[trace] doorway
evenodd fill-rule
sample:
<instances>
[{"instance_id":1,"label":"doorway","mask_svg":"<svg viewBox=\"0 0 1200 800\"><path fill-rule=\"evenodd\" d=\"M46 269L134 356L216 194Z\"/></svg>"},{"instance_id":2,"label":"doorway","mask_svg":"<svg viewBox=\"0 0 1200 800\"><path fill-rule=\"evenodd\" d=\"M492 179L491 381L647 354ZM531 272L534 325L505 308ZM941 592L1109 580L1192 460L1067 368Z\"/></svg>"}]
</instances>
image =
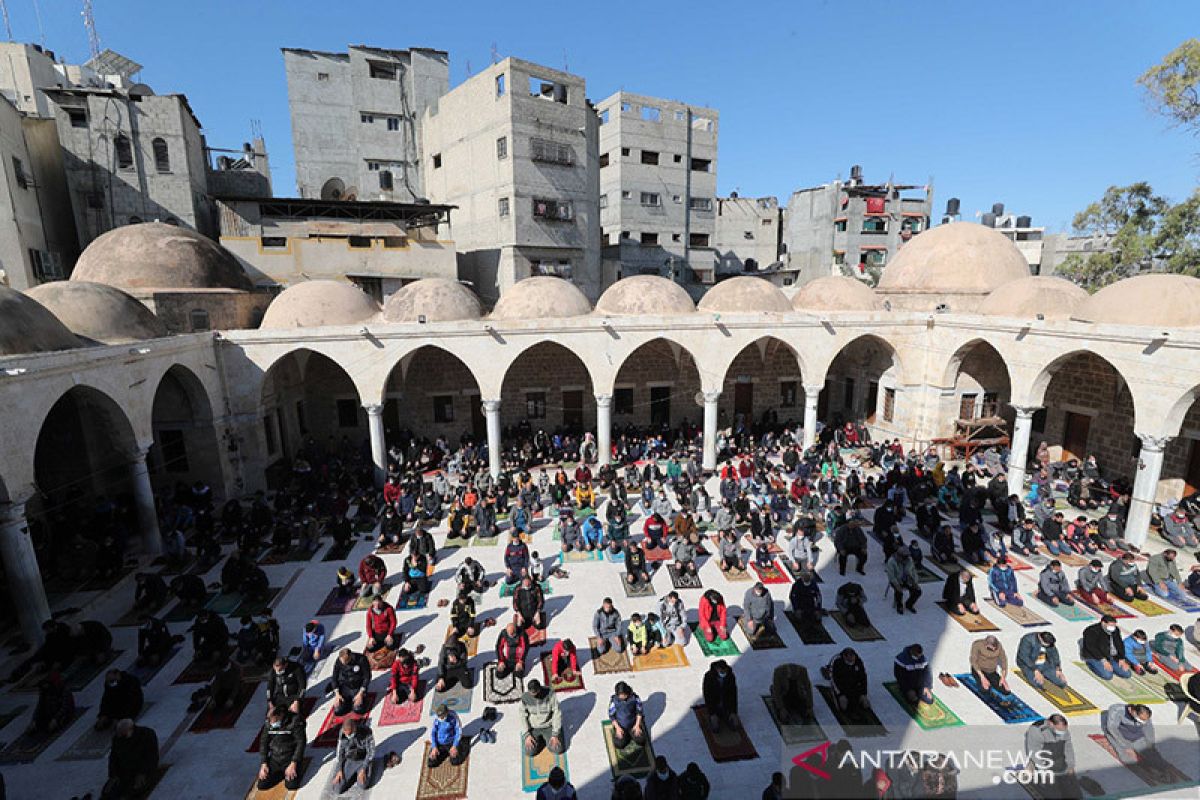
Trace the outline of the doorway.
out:
<instances>
[{"instance_id":1,"label":"doorway","mask_svg":"<svg viewBox=\"0 0 1200 800\"><path fill-rule=\"evenodd\" d=\"M570 432L580 432L583 428L583 390L563 390L562 394L563 416L563 427Z\"/></svg>"},{"instance_id":2,"label":"doorway","mask_svg":"<svg viewBox=\"0 0 1200 800\"><path fill-rule=\"evenodd\" d=\"M671 386L660 386L658 387L650 387L650 421L652 426L656 428L665 428L671 426L670 413Z\"/></svg>"},{"instance_id":3,"label":"doorway","mask_svg":"<svg viewBox=\"0 0 1200 800\"><path fill-rule=\"evenodd\" d=\"M486 427L486 420L483 411L481 397L479 394L473 394L468 396L468 403L470 411L472 435L475 441L481 443L486 441L487 434Z\"/></svg>"},{"instance_id":4,"label":"doorway","mask_svg":"<svg viewBox=\"0 0 1200 800\"><path fill-rule=\"evenodd\" d=\"M1200 440L1189 440L1190 451L1185 476L1185 481L1184 496L1188 496L1200 491Z\"/></svg>"},{"instance_id":5,"label":"doorway","mask_svg":"<svg viewBox=\"0 0 1200 800\"><path fill-rule=\"evenodd\" d=\"M1062 450L1062 460L1076 459L1081 461L1086 457L1091 418L1083 414L1072 412L1066 412L1064 426Z\"/></svg>"},{"instance_id":6,"label":"doorway","mask_svg":"<svg viewBox=\"0 0 1200 800\"><path fill-rule=\"evenodd\" d=\"M753 414L753 384L748 382L739 382L734 384L734 410L735 416L741 416L746 422L751 422Z\"/></svg>"},{"instance_id":7,"label":"doorway","mask_svg":"<svg viewBox=\"0 0 1200 800\"><path fill-rule=\"evenodd\" d=\"M870 424L874 424L878 405L879 383L871 380L868 384L868 388L865 406L865 413L866 421Z\"/></svg>"}]
</instances>

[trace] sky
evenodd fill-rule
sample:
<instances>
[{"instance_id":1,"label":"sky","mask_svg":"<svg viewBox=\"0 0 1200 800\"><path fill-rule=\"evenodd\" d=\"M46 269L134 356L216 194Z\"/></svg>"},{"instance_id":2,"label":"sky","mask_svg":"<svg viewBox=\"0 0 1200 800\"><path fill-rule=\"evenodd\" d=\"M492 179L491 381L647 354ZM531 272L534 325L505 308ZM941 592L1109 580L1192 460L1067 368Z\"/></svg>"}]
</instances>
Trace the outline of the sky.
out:
<instances>
[{"instance_id":1,"label":"sky","mask_svg":"<svg viewBox=\"0 0 1200 800\"><path fill-rule=\"evenodd\" d=\"M1170 199L1181 200L1195 188L1200 170L1200 141L1151 112L1135 79L1189 36L1200 35L1200 2L1063 1L1031 2L809 0L741 2L478 3L230 0L94 0L96 27L102 45L145 65L140 78L159 93L186 93L212 147L239 148L256 120L265 133L277 195L294 194L294 162L281 47L342 51L351 43L401 49L417 45L449 51L452 87L491 61L494 51L583 75L591 101L599 101L618 89L716 107L720 113L718 192L785 198L791 191L847 176L852 164L862 164L866 181L924 184L933 179L936 217L949 197L961 197L964 220L999 203L1055 231L1068 228L1073 216L1109 187L1144 180ZM70 62L86 61L90 53L79 0L6 0L14 39L42 43Z\"/></svg>"}]
</instances>

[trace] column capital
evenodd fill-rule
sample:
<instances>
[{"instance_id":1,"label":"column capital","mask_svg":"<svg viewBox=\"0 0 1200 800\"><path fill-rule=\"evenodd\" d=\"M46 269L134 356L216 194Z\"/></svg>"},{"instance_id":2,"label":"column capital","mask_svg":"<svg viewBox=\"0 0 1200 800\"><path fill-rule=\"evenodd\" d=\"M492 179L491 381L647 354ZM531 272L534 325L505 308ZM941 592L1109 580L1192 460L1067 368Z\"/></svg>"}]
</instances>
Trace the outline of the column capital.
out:
<instances>
[{"instance_id":1,"label":"column capital","mask_svg":"<svg viewBox=\"0 0 1200 800\"><path fill-rule=\"evenodd\" d=\"M1031 419L1036 412L1042 409L1042 406L1036 405L1016 405L1010 404L1010 406L1014 411L1018 419Z\"/></svg>"},{"instance_id":2,"label":"column capital","mask_svg":"<svg viewBox=\"0 0 1200 800\"><path fill-rule=\"evenodd\" d=\"M606 408L611 406L613 396L610 394L595 394L595 401L598 407Z\"/></svg>"},{"instance_id":3,"label":"column capital","mask_svg":"<svg viewBox=\"0 0 1200 800\"><path fill-rule=\"evenodd\" d=\"M714 403L718 402L722 392L719 390L711 390L702 392L705 403Z\"/></svg>"},{"instance_id":4,"label":"column capital","mask_svg":"<svg viewBox=\"0 0 1200 800\"><path fill-rule=\"evenodd\" d=\"M481 401L483 409L486 413L491 414L498 413L502 402L498 399L485 399Z\"/></svg>"},{"instance_id":5,"label":"column capital","mask_svg":"<svg viewBox=\"0 0 1200 800\"><path fill-rule=\"evenodd\" d=\"M129 457L131 462L137 464L145 464L149 452L155 443L151 442L149 443L137 443L129 452Z\"/></svg>"},{"instance_id":6,"label":"column capital","mask_svg":"<svg viewBox=\"0 0 1200 800\"><path fill-rule=\"evenodd\" d=\"M802 387L806 395L816 395L825 388L823 384L802 384Z\"/></svg>"},{"instance_id":7,"label":"column capital","mask_svg":"<svg viewBox=\"0 0 1200 800\"><path fill-rule=\"evenodd\" d=\"M1145 451L1156 452L1162 452L1165 448L1175 437L1171 436L1163 436L1147 434L1136 434L1141 442L1142 449Z\"/></svg>"},{"instance_id":8,"label":"column capital","mask_svg":"<svg viewBox=\"0 0 1200 800\"><path fill-rule=\"evenodd\" d=\"M369 416L381 416L385 407L381 404L364 404L363 407Z\"/></svg>"}]
</instances>

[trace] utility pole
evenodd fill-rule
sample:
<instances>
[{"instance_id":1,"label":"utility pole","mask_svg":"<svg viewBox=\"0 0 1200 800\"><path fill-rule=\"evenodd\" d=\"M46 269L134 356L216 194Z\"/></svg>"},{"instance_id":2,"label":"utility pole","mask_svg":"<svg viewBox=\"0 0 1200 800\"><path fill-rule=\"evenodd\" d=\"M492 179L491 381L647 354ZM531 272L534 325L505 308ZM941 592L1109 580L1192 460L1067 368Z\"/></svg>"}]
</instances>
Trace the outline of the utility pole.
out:
<instances>
[{"instance_id":1,"label":"utility pole","mask_svg":"<svg viewBox=\"0 0 1200 800\"><path fill-rule=\"evenodd\" d=\"M3 19L8 41L13 42L13 34L7 4L4 0L0 0L0 11L2 11Z\"/></svg>"},{"instance_id":2,"label":"utility pole","mask_svg":"<svg viewBox=\"0 0 1200 800\"><path fill-rule=\"evenodd\" d=\"M92 58L96 58L100 53L100 41L96 29L93 11L93 0L82 0L82 15L88 35L89 45Z\"/></svg>"}]
</instances>

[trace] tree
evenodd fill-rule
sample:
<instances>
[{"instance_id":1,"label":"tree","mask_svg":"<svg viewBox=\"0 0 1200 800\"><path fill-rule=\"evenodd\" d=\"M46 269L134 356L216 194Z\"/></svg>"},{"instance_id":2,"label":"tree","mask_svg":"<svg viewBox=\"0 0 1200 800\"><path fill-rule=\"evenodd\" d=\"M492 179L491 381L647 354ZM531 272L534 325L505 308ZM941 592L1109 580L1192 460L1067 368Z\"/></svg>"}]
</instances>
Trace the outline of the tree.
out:
<instances>
[{"instance_id":1,"label":"tree","mask_svg":"<svg viewBox=\"0 0 1200 800\"><path fill-rule=\"evenodd\" d=\"M1200 134L1200 40L1192 38L1186 41L1166 56L1162 62L1148 70L1139 77L1138 82L1146 92L1149 100L1155 111L1195 134Z\"/></svg>"}]
</instances>

